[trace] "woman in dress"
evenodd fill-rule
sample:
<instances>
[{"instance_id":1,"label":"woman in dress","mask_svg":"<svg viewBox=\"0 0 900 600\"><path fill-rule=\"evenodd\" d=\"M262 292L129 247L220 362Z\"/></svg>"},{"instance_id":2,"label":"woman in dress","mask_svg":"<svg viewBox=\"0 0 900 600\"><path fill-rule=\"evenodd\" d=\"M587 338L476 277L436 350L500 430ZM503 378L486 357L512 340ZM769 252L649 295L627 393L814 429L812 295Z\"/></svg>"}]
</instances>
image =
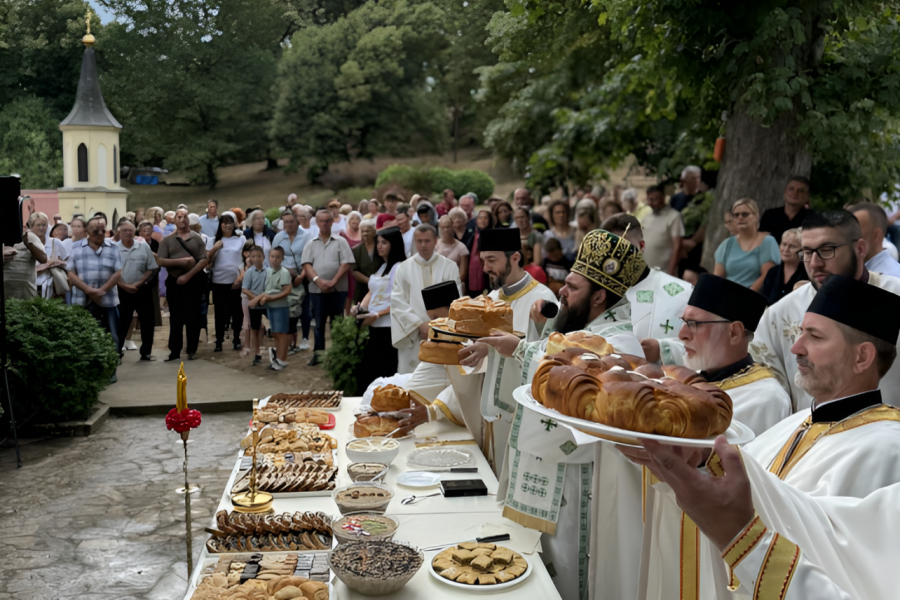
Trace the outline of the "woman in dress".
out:
<instances>
[{"instance_id":1,"label":"woman in dress","mask_svg":"<svg viewBox=\"0 0 900 600\"><path fill-rule=\"evenodd\" d=\"M510 203L506 201L500 201L495 203L492 210L496 223L495 228L509 228L513 221L513 209Z\"/></svg>"},{"instance_id":2,"label":"woman in dress","mask_svg":"<svg viewBox=\"0 0 900 600\"><path fill-rule=\"evenodd\" d=\"M360 227L362 219L360 212L356 211L351 211L346 217L346 229L340 232L340 236L347 240L351 250L361 243L361 232ZM344 314L349 314L350 309L354 295L356 281L350 272L347 273L348 283L348 293L345 301Z\"/></svg>"},{"instance_id":3,"label":"woman in dress","mask_svg":"<svg viewBox=\"0 0 900 600\"><path fill-rule=\"evenodd\" d=\"M50 269L55 268L65 268L67 259L69 254L61 240L48 236L48 228L49 220L46 214L41 212L34 212L28 220L28 227L42 242L47 258L47 263L36 264L36 275L35 284L42 297L46 299L51 299L60 295L55 291Z\"/></svg>"},{"instance_id":4,"label":"woman in dress","mask_svg":"<svg viewBox=\"0 0 900 600\"><path fill-rule=\"evenodd\" d=\"M439 218L439 225L438 229L439 233L438 240L435 249L436 252L458 264L461 282L466 283L469 259L469 251L466 246L455 237L451 218L448 214ZM464 284L463 294L465 292L465 283Z\"/></svg>"},{"instance_id":5,"label":"woman in dress","mask_svg":"<svg viewBox=\"0 0 900 600\"><path fill-rule=\"evenodd\" d=\"M376 250L376 229L374 221L363 221L360 226L361 236L361 243L351 249L355 262L351 271L355 285L354 291L352 295L352 304L359 304L368 292L368 285L369 277L376 272L383 262Z\"/></svg>"},{"instance_id":6,"label":"woman in dress","mask_svg":"<svg viewBox=\"0 0 900 600\"><path fill-rule=\"evenodd\" d=\"M780 252L781 263L768 271L765 277L762 290L762 294L767 297L770 306L792 291L797 283L809 280L804 264L798 254L801 248L800 228L793 228L784 232L779 248Z\"/></svg>"},{"instance_id":7,"label":"woman in dress","mask_svg":"<svg viewBox=\"0 0 900 600\"><path fill-rule=\"evenodd\" d=\"M519 229L520 237L523 249L527 247L531 248L531 259L523 264L523 268L529 264L538 265L542 264L543 257L542 252L543 236L540 232L533 230L531 223L529 212L523 208L517 208L514 212L514 221Z\"/></svg>"},{"instance_id":8,"label":"woman in dress","mask_svg":"<svg viewBox=\"0 0 900 600\"><path fill-rule=\"evenodd\" d=\"M265 216L262 210L255 210L247 216L247 227L244 232L244 237L254 242L254 244L262 248L264 253L264 267L268 269L268 255L276 232L266 225L265 220Z\"/></svg>"},{"instance_id":9,"label":"woman in dress","mask_svg":"<svg viewBox=\"0 0 900 600\"><path fill-rule=\"evenodd\" d=\"M244 317L241 301L242 293L239 279L243 266L243 250L246 238L236 233L236 219L234 214L227 211L220 216L214 244L209 252L209 264L212 271L211 289L215 311L215 331L216 339L214 352L222 352L226 326L230 320L233 333L233 350L240 351L242 347L240 339Z\"/></svg>"},{"instance_id":10,"label":"woman in dress","mask_svg":"<svg viewBox=\"0 0 900 600\"><path fill-rule=\"evenodd\" d=\"M469 260L466 289L469 296L474 298L482 294L486 287L486 278L483 269L483 264L480 259L480 234L483 230L493 228L495 224L493 213L489 210L483 209L478 212L476 219L476 230L471 240L471 245L469 248Z\"/></svg>"},{"instance_id":11,"label":"woman in dress","mask_svg":"<svg viewBox=\"0 0 900 600\"><path fill-rule=\"evenodd\" d=\"M398 267L406 259L404 242L399 228L384 228L377 236L376 251L384 262L368 281L369 291L358 306L353 308L353 313L362 320L361 326L369 327L369 338L365 349L357 380L360 395L377 377L387 377L395 374L398 366L398 353L392 344L391 333L390 300L394 277Z\"/></svg>"},{"instance_id":12,"label":"woman in dress","mask_svg":"<svg viewBox=\"0 0 900 600\"><path fill-rule=\"evenodd\" d=\"M769 270L781 262L778 244L772 236L767 233L759 231L759 210L755 200L745 198L734 202L731 211L736 234L729 237L720 244L715 253L715 275L723 277L759 292L762 288L765 277Z\"/></svg>"},{"instance_id":13,"label":"woman in dress","mask_svg":"<svg viewBox=\"0 0 900 600\"><path fill-rule=\"evenodd\" d=\"M544 240L551 239L557 239L560 243L562 250L565 255L574 255L577 247L575 243L575 228L570 223L571 210L567 201L563 200L557 200L552 202L549 208L550 220L550 226L544 236Z\"/></svg>"}]
</instances>

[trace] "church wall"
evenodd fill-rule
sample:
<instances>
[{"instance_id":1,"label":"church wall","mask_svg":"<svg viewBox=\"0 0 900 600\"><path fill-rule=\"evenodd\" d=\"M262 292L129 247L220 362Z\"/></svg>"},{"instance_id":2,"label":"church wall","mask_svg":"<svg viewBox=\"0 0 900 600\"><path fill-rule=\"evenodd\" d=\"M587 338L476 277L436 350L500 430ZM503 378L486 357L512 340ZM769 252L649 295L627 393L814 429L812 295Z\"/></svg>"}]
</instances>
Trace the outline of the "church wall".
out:
<instances>
[{"instance_id":1,"label":"church wall","mask_svg":"<svg viewBox=\"0 0 900 600\"><path fill-rule=\"evenodd\" d=\"M108 189L121 189L118 179L112 176L114 170L113 147L118 148L119 144L118 130L111 128L89 128L73 126L60 127L63 131L64 188L87 188L104 187ZM82 142L88 147L89 182L78 182L77 148ZM102 157L100 151L101 145L105 151ZM101 176L106 180L101 182ZM101 168L101 159L103 164Z\"/></svg>"}]
</instances>

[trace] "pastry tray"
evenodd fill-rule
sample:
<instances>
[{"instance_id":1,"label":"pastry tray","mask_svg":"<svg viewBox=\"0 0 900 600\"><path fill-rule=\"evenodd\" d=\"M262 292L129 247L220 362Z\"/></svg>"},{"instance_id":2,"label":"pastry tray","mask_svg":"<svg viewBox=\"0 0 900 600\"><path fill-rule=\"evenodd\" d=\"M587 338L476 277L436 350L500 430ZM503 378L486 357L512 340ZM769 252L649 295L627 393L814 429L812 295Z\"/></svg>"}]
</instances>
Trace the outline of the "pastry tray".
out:
<instances>
[{"instance_id":1,"label":"pastry tray","mask_svg":"<svg viewBox=\"0 0 900 600\"><path fill-rule=\"evenodd\" d=\"M221 553L214 555L208 555L206 559L201 559L191 575L188 588L182 600L190 600L197 588L204 575L204 571L210 566L214 567L219 561L221 557L234 556L230 553ZM331 581L333 573L329 570L329 580L327 583L328 587L329 597L332 600L336 598L333 585ZM291 554L295 552L282 552L280 553L265 553L266 556L276 556L279 554ZM329 552L327 551L309 552L305 551L298 554L319 554ZM252 554L243 552L239 554Z\"/></svg>"},{"instance_id":2,"label":"pastry tray","mask_svg":"<svg viewBox=\"0 0 900 600\"><path fill-rule=\"evenodd\" d=\"M307 392L316 395L322 395L324 396L334 394L340 394L337 406L321 407L303 407L306 408L311 408L331 412L336 412L341 410L343 395L343 391L326 391L322 392ZM261 409L267 405L271 396L271 395L260 400L258 404L258 408Z\"/></svg>"}]
</instances>

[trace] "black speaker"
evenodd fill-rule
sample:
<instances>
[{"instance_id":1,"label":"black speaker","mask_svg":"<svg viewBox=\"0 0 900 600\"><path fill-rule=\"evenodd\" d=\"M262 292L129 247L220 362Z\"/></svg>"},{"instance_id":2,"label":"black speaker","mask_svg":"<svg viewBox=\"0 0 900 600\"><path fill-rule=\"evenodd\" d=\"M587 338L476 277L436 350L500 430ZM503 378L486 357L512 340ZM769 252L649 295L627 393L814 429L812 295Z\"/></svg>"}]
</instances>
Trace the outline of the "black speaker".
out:
<instances>
[{"instance_id":1,"label":"black speaker","mask_svg":"<svg viewBox=\"0 0 900 600\"><path fill-rule=\"evenodd\" d=\"M22 241L23 234L22 219L22 204L20 200L21 192L20 178L11 176L1 176L0 181L0 240L4 246L12 246Z\"/></svg>"}]
</instances>

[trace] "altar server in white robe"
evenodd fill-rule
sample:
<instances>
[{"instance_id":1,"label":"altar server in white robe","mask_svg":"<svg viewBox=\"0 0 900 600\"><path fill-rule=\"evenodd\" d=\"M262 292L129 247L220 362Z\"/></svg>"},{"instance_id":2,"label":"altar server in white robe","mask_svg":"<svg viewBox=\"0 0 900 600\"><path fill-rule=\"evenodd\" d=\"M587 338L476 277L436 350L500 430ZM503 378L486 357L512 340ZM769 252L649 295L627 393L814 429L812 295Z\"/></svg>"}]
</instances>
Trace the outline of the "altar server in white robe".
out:
<instances>
[{"instance_id":1,"label":"altar server in white robe","mask_svg":"<svg viewBox=\"0 0 900 600\"><path fill-rule=\"evenodd\" d=\"M422 423L434 420L446 420L461 427L467 427L480 446L482 438L482 422L480 402L481 387L484 375L480 373L465 375L457 365L436 364L420 361L412 375L402 386L409 391L418 393L428 401L428 409L420 408L405 410L410 416L399 424L407 428L413 428ZM449 281L430 286L422 290L422 298L430 320L448 317L450 304L461 296L455 283Z\"/></svg>"},{"instance_id":2,"label":"altar server in white robe","mask_svg":"<svg viewBox=\"0 0 900 600\"><path fill-rule=\"evenodd\" d=\"M759 597L774 585L778 586L768 597L802 600L813 598L817 600L895 600L899 586L897 567L897 540L900 536L900 483L881 488L862 498L812 496L783 482L753 460L743 460L739 452L720 436L714 449L721 459L723 473L716 478L696 468L691 455L676 447L648 444L652 472L672 489L682 507L698 523L703 534L714 543L741 582L749 588L760 586ZM770 580L766 576L770 561L768 555L794 568L784 580L784 569Z\"/></svg>"},{"instance_id":3,"label":"altar server in white robe","mask_svg":"<svg viewBox=\"0 0 900 600\"><path fill-rule=\"evenodd\" d=\"M427 338L429 319L421 295L421 290L437 283L451 281L461 286L458 264L434 252L438 237L435 228L427 223L416 227L414 237L416 253L399 267L395 276L391 297L391 328L393 345L398 351L398 373L412 373L419 362L418 351L420 342Z\"/></svg>"},{"instance_id":4,"label":"altar server in white robe","mask_svg":"<svg viewBox=\"0 0 900 600\"><path fill-rule=\"evenodd\" d=\"M792 414L790 398L769 368L754 362L748 351L748 344L767 306L765 297L742 285L711 274L702 274L683 314L679 336L685 347L685 366L699 371L709 382L714 383L727 392L733 403L733 419L749 427L758 435ZM671 581L681 579L681 568L685 563L682 554L697 551L691 539L696 539L695 529L689 520L683 520L681 510L672 502L652 499L644 504L649 508L645 519L642 570L650 583L646 593L647 598L679 600L685 586L672 586ZM647 496L655 496L653 488L648 488ZM628 456L628 449L621 449Z\"/></svg>"},{"instance_id":5,"label":"altar server in white robe","mask_svg":"<svg viewBox=\"0 0 900 600\"><path fill-rule=\"evenodd\" d=\"M555 302L555 296L549 288L535 280L522 267L521 240L517 229L490 229L482 231L479 244L480 257L492 288L490 299L509 303L513 310L513 330L525 334L525 340L539 340L539 333L529 318L530 309L536 301ZM483 446L484 452L495 473L499 476L503 469L507 453L509 435L516 404L512 396L513 390L521 384L521 368L514 359L502 356L486 344L475 343L460 350L460 366L472 368L483 367L485 375L481 393L481 411L483 419Z\"/></svg>"},{"instance_id":6,"label":"altar server in white robe","mask_svg":"<svg viewBox=\"0 0 900 600\"><path fill-rule=\"evenodd\" d=\"M598 440L520 406L516 410L510 441L508 474L501 478L500 490L506 490L504 516L541 532L544 559L564 600L587 599L591 581L602 579L602 587L592 591L596 598L633 598L636 592L641 548L641 471L612 448L606 451ZM603 336L618 352L643 357L642 349L629 321L607 321L605 315L648 270L639 249L625 239L598 229L586 234L565 285L560 291L561 309L552 327L562 334L585 330ZM492 344L502 355L515 357L519 366L519 385L529 384L546 349L547 339L534 342L519 341L512 336L496 336L483 342ZM597 535L611 542L589 552ZM629 543L616 544L623 534Z\"/></svg>"},{"instance_id":7,"label":"altar server in white robe","mask_svg":"<svg viewBox=\"0 0 900 600\"><path fill-rule=\"evenodd\" d=\"M845 275L900 295L900 279L865 270L866 244L856 217L845 209L811 213L803 220L801 238L802 249L800 253L811 282L798 288L768 308L749 350L754 359L772 368L783 385L790 392L794 411L809 409L812 397L797 384L798 367L789 350L801 333L801 323L807 308L828 278L833 275ZM886 404L900 407L900 364L895 364L880 383ZM859 302L855 310L881 315L884 311L883 307L867 305Z\"/></svg>"},{"instance_id":8,"label":"altar server in white robe","mask_svg":"<svg viewBox=\"0 0 900 600\"><path fill-rule=\"evenodd\" d=\"M849 496L862 498L881 488L900 482L900 411L883 403L879 383L896 359L896 340L900 332L900 296L850 278L833 275L822 285L804 317L801 333L792 349L798 364L797 384L813 398L812 407L784 419L743 448L744 460L754 460L786 483L813 496ZM773 597L759 591L771 589L746 575L739 585L729 577L719 553L709 542L719 545L723 540L703 537L701 541L698 598L750 598L761 600ZM789 582L790 564L778 560L780 554L765 554L760 569ZM716 456L706 464L712 474L722 474L721 461ZM656 486L660 492L671 494L671 488L659 482ZM880 311L859 310L859 306L879 306ZM679 581L668 579L661 586L679 586ZM732 594L728 589L729 584L740 588Z\"/></svg>"}]
</instances>

